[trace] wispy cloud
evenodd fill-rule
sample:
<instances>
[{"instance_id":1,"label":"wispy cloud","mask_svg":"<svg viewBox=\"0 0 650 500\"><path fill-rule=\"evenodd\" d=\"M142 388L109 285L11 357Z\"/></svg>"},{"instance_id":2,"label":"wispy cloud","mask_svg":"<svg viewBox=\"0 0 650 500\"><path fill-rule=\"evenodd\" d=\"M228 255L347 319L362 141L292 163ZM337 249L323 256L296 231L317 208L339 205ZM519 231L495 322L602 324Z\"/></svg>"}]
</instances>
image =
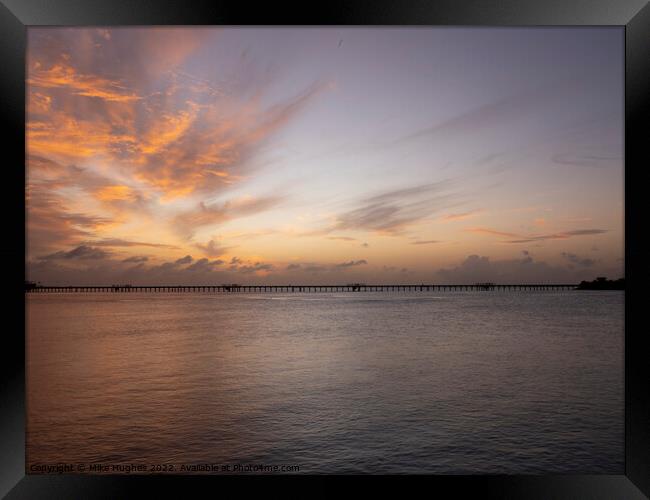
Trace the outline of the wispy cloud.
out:
<instances>
[{"instance_id":1,"label":"wispy cloud","mask_svg":"<svg viewBox=\"0 0 650 500\"><path fill-rule=\"evenodd\" d=\"M414 224L438 211L458 203L459 195L452 190L456 186L450 179L437 182L395 190L385 192L363 199L359 207L337 215L335 224L327 231L344 230L362 230L389 233L399 233L409 226Z\"/></svg>"},{"instance_id":2,"label":"wispy cloud","mask_svg":"<svg viewBox=\"0 0 650 500\"><path fill-rule=\"evenodd\" d=\"M276 195L254 198L251 197L226 201L221 203L217 203L208 205L201 201L194 209L181 213L174 218L174 225L177 231L185 237L191 237L193 233L196 229L201 227L222 224L233 219L260 213L276 207L285 200L285 196Z\"/></svg>"},{"instance_id":3,"label":"wispy cloud","mask_svg":"<svg viewBox=\"0 0 650 500\"><path fill-rule=\"evenodd\" d=\"M587 79L585 74L567 79L556 81L552 84L541 85L537 82L524 89L482 105L473 108L427 127L415 131L396 140L395 144L426 137L430 138L443 139L453 136L461 136L510 123L533 112L541 114L540 109L552 109L562 104L563 99L569 98L576 99L584 98L584 84ZM479 159L479 163L487 163L506 153L502 151L498 153L491 153Z\"/></svg>"},{"instance_id":4,"label":"wispy cloud","mask_svg":"<svg viewBox=\"0 0 650 500\"><path fill-rule=\"evenodd\" d=\"M607 232L607 230L599 229L582 229L580 230L576 230L542 235L532 236L522 239L506 241L509 243L526 243L538 241L549 240L568 239L577 236L586 236L603 234Z\"/></svg>"},{"instance_id":5,"label":"wispy cloud","mask_svg":"<svg viewBox=\"0 0 650 500\"><path fill-rule=\"evenodd\" d=\"M560 153L553 155L552 161L561 165L584 166L584 167L601 168L607 167L613 164L622 164L622 157L618 156L604 156L584 154Z\"/></svg>"},{"instance_id":6,"label":"wispy cloud","mask_svg":"<svg viewBox=\"0 0 650 500\"><path fill-rule=\"evenodd\" d=\"M399 143L425 137L437 137L442 138L452 135L467 133L488 127L493 127L495 123L502 123L517 117L529 110L533 101L538 105L545 100L550 99L553 95L550 89L532 89L528 91L511 95L484 105L479 106L428 127L416 131L400 138L394 142Z\"/></svg>"},{"instance_id":7,"label":"wispy cloud","mask_svg":"<svg viewBox=\"0 0 650 500\"><path fill-rule=\"evenodd\" d=\"M231 247L226 247L222 246L213 240L211 239L207 244L203 244L197 243L194 246L199 249L205 254L211 257L217 257L222 255L226 253Z\"/></svg>"},{"instance_id":8,"label":"wispy cloud","mask_svg":"<svg viewBox=\"0 0 650 500\"><path fill-rule=\"evenodd\" d=\"M469 232L483 234L493 235L507 237L517 237L517 234L497 230L489 228L477 227L467 228L463 231Z\"/></svg>"},{"instance_id":9,"label":"wispy cloud","mask_svg":"<svg viewBox=\"0 0 650 500\"><path fill-rule=\"evenodd\" d=\"M424 245L440 243L440 241L438 240L419 240L411 242L412 245Z\"/></svg>"},{"instance_id":10,"label":"wispy cloud","mask_svg":"<svg viewBox=\"0 0 650 500\"><path fill-rule=\"evenodd\" d=\"M482 212L478 210L469 211L460 213L453 213L442 216L439 220L443 222L451 222L456 221L465 220L469 218L474 217L482 213Z\"/></svg>"},{"instance_id":11,"label":"wispy cloud","mask_svg":"<svg viewBox=\"0 0 650 500\"><path fill-rule=\"evenodd\" d=\"M326 238L331 240L350 241L357 241L357 239L356 238L341 236L330 236Z\"/></svg>"},{"instance_id":12,"label":"wispy cloud","mask_svg":"<svg viewBox=\"0 0 650 500\"><path fill-rule=\"evenodd\" d=\"M179 247L175 245L147 242L126 240L117 238L108 238L106 239L94 240L86 242L89 245L108 247L148 247L172 249L178 249Z\"/></svg>"},{"instance_id":13,"label":"wispy cloud","mask_svg":"<svg viewBox=\"0 0 650 500\"><path fill-rule=\"evenodd\" d=\"M477 228L466 228L465 231L469 232L499 236L509 238L515 238L517 239L503 240L506 243L512 243L517 244L534 242L548 240L553 240L566 239L578 236L586 236L603 234L607 232L607 230L601 229L580 229L546 234L536 235L524 235L497 230L489 228L475 227Z\"/></svg>"}]
</instances>

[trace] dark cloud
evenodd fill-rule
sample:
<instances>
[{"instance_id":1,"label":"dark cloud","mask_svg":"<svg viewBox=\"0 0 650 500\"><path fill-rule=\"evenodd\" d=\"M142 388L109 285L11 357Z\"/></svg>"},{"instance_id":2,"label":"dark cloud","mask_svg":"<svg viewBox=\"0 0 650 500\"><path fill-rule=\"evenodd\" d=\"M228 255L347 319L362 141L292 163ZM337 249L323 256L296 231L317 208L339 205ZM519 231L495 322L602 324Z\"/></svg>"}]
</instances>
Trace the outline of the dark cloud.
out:
<instances>
[{"instance_id":1,"label":"dark cloud","mask_svg":"<svg viewBox=\"0 0 650 500\"><path fill-rule=\"evenodd\" d=\"M565 267L559 267L551 265L544 261L535 260L528 252L522 259L498 260L491 260L488 256L470 255L458 266L451 268L438 270L436 274L440 282L452 284L471 284L479 282L513 283L553 283L564 284L577 283L584 279L593 279L590 272L585 270L575 271L570 270Z\"/></svg>"},{"instance_id":2,"label":"dark cloud","mask_svg":"<svg viewBox=\"0 0 650 500\"><path fill-rule=\"evenodd\" d=\"M192 256L188 255L178 259L173 263L177 265L182 265L191 263L193 260Z\"/></svg>"},{"instance_id":3,"label":"dark cloud","mask_svg":"<svg viewBox=\"0 0 650 500\"><path fill-rule=\"evenodd\" d=\"M256 263L252 265L246 265L237 267L237 271L248 274L249 273L253 273L259 271L270 271L274 269L274 267L272 264L264 263Z\"/></svg>"},{"instance_id":4,"label":"dark cloud","mask_svg":"<svg viewBox=\"0 0 650 500\"><path fill-rule=\"evenodd\" d=\"M215 260L211 261L206 258L202 258L187 267L186 270L192 272L208 272L212 271L215 266L223 265L224 261L222 260Z\"/></svg>"},{"instance_id":5,"label":"dark cloud","mask_svg":"<svg viewBox=\"0 0 650 500\"><path fill-rule=\"evenodd\" d=\"M86 260L91 260L89 259L97 260L109 258L112 254L104 250L84 245L81 245L69 251L60 251L41 257L41 260L60 260L58 259L73 260L77 259Z\"/></svg>"},{"instance_id":6,"label":"dark cloud","mask_svg":"<svg viewBox=\"0 0 650 500\"><path fill-rule=\"evenodd\" d=\"M333 273L337 271L344 271L350 268L366 265L368 264L364 258L359 260L352 260L336 264L327 264L315 262L292 263L287 266L285 270L296 271L313 274L314 273Z\"/></svg>"},{"instance_id":7,"label":"dark cloud","mask_svg":"<svg viewBox=\"0 0 650 500\"><path fill-rule=\"evenodd\" d=\"M122 262L127 263L143 263L148 261L148 257L146 256L133 256L122 260Z\"/></svg>"},{"instance_id":8,"label":"dark cloud","mask_svg":"<svg viewBox=\"0 0 650 500\"><path fill-rule=\"evenodd\" d=\"M367 261L363 259L362 260L358 260L354 261L354 260L338 264L334 267L339 268L344 268L353 267L361 265L366 265Z\"/></svg>"}]
</instances>

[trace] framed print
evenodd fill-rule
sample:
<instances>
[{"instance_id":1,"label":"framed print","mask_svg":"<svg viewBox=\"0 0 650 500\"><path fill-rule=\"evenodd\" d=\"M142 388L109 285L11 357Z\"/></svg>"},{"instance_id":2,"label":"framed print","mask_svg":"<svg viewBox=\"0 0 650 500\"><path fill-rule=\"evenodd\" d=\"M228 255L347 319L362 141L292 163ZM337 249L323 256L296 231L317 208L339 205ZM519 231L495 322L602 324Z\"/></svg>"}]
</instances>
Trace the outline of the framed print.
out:
<instances>
[{"instance_id":1,"label":"framed print","mask_svg":"<svg viewBox=\"0 0 650 500\"><path fill-rule=\"evenodd\" d=\"M642 314L648 266L644 243L646 170L642 162L647 112L650 7L642 1L544 2L329 3L303 12L271 6L256 9L231 3L23 1L1 0L2 105L9 185L2 199L7 217L5 315L11 320L3 351L2 469L0 491L11 498L135 495L134 488L165 492L225 480L254 485L266 480L304 481L304 477L359 476L372 482L411 476L431 487L497 498L646 498L650 493L648 351Z\"/></svg>"}]
</instances>

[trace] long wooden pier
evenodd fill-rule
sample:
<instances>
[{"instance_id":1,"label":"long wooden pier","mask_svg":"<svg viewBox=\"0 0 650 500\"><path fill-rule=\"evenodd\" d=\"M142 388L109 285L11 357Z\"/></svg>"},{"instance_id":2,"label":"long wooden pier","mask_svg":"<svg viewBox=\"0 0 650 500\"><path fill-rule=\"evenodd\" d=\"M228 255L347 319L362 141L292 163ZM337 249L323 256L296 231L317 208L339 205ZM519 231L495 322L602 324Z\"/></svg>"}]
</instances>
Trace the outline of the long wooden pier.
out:
<instances>
[{"instance_id":1,"label":"long wooden pier","mask_svg":"<svg viewBox=\"0 0 650 500\"><path fill-rule=\"evenodd\" d=\"M572 290L576 289L577 284L508 284L478 283L473 285L447 284L403 284L381 285L352 284L344 285L190 285L184 286L172 285L166 286L160 285L138 286L124 285L102 286L40 286L26 287L25 293L136 293L140 292L153 293L280 293L324 293L347 292L427 292L460 291L543 291Z\"/></svg>"}]
</instances>

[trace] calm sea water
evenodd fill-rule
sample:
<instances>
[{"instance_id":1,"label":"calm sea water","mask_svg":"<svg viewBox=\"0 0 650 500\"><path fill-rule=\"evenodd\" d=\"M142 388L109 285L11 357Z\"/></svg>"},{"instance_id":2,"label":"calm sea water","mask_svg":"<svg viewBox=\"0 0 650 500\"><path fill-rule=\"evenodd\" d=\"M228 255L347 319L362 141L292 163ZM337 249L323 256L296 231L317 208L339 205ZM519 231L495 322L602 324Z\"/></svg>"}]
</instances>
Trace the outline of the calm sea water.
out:
<instances>
[{"instance_id":1,"label":"calm sea water","mask_svg":"<svg viewBox=\"0 0 650 500\"><path fill-rule=\"evenodd\" d=\"M623 329L624 292L569 292L361 293L276 295L144 294L30 294L27 299L28 466L42 463L174 464L174 473L184 464L299 466L300 473L351 472L376 473L623 473L624 454Z\"/></svg>"}]
</instances>

